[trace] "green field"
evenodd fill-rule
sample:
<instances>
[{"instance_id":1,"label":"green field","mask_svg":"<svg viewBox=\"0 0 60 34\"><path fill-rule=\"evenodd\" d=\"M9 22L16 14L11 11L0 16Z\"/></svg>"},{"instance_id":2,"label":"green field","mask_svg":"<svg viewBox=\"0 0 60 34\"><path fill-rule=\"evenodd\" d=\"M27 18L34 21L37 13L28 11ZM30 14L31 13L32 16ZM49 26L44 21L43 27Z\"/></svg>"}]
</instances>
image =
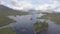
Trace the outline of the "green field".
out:
<instances>
[{"instance_id":1,"label":"green field","mask_svg":"<svg viewBox=\"0 0 60 34\"><path fill-rule=\"evenodd\" d=\"M4 29L0 29L0 34L15 34L11 28L2 28Z\"/></svg>"},{"instance_id":2,"label":"green field","mask_svg":"<svg viewBox=\"0 0 60 34\"><path fill-rule=\"evenodd\" d=\"M4 16L0 16L0 27L6 25L10 23L15 22L15 20L9 19L9 18Z\"/></svg>"},{"instance_id":3,"label":"green field","mask_svg":"<svg viewBox=\"0 0 60 34\"><path fill-rule=\"evenodd\" d=\"M30 13L28 12L23 12L12 10L7 10L9 9L5 10L0 10L0 16L4 16L15 15L26 15Z\"/></svg>"},{"instance_id":4,"label":"green field","mask_svg":"<svg viewBox=\"0 0 60 34\"><path fill-rule=\"evenodd\" d=\"M41 17L42 18L47 18L54 22L58 24L60 24L60 14L56 13L55 14L51 13L52 14L47 14ZM40 18L39 16L38 18Z\"/></svg>"}]
</instances>

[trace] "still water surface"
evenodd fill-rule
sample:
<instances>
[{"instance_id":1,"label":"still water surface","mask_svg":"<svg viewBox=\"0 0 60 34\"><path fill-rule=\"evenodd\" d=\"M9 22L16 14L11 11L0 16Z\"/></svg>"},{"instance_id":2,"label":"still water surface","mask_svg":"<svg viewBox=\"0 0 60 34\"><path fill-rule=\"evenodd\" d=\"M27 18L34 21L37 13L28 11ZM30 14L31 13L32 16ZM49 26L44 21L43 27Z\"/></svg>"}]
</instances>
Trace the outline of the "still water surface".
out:
<instances>
[{"instance_id":1,"label":"still water surface","mask_svg":"<svg viewBox=\"0 0 60 34\"><path fill-rule=\"evenodd\" d=\"M18 16L20 15L12 16L7 16L11 19L17 20L16 21L16 22L12 24L11 25L13 29L14 32L15 30L16 34L34 34L33 29L33 24L36 23L38 15L40 17L44 15L42 14L34 14L32 15L28 15ZM46 21L48 24L49 25L48 30L37 33L39 34L60 34L60 25L56 24L53 22L49 20L46 20ZM44 19L43 20L44 22ZM24 30L26 31L23 31Z\"/></svg>"}]
</instances>

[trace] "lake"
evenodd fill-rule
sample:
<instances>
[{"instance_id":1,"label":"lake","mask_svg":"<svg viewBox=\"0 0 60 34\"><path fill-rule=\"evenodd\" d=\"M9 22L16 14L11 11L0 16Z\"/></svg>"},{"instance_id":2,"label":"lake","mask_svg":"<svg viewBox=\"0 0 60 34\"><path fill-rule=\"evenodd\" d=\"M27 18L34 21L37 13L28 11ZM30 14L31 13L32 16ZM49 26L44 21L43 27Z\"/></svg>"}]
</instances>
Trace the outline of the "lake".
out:
<instances>
[{"instance_id":1,"label":"lake","mask_svg":"<svg viewBox=\"0 0 60 34\"><path fill-rule=\"evenodd\" d=\"M31 15L26 15L18 16L20 15L12 16L7 16L11 19L16 20L16 22L15 23L11 23L10 25L12 28L15 33L16 31L16 34L34 34L33 29L33 24L36 23L38 15L40 17L44 15L45 14L33 14ZM48 27L49 25L48 29L38 33L36 34L60 34L60 25L59 25L55 23L50 20L47 19L45 20L47 24L48 22ZM44 19L41 19L39 20L44 21Z\"/></svg>"}]
</instances>

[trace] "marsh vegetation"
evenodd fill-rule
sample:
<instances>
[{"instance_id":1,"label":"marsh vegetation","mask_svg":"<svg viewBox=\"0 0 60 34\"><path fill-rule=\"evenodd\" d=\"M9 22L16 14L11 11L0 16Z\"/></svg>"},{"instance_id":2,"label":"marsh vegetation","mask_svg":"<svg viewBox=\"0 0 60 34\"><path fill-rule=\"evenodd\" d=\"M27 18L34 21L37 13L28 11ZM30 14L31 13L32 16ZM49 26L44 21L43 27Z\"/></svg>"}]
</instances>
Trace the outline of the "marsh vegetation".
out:
<instances>
[{"instance_id":1,"label":"marsh vegetation","mask_svg":"<svg viewBox=\"0 0 60 34\"><path fill-rule=\"evenodd\" d=\"M45 22L43 23L39 21L38 21L33 25L34 33L37 34L39 32L43 31L48 29L48 24Z\"/></svg>"},{"instance_id":2,"label":"marsh vegetation","mask_svg":"<svg viewBox=\"0 0 60 34\"><path fill-rule=\"evenodd\" d=\"M60 14L58 13L51 13L47 14L41 17L36 17L39 19L43 19L41 18L45 19L49 19L54 22L58 24L60 24Z\"/></svg>"}]
</instances>

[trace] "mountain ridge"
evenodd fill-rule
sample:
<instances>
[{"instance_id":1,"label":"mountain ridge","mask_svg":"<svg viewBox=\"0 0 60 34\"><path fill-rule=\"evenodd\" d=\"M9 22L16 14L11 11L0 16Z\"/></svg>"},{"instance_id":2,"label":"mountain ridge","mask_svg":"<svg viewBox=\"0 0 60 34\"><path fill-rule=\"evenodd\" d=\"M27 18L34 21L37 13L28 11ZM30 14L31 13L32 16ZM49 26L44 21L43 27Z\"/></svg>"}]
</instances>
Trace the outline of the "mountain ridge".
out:
<instances>
[{"instance_id":1,"label":"mountain ridge","mask_svg":"<svg viewBox=\"0 0 60 34\"><path fill-rule=\"evenodd\" d=\"M17 11L19 10L14 10L10 8L3 5L0 5L0 15L5 15L3 16L8 15L22 15L29 14L27 12Z\"/></svg>"}]
</instances>

